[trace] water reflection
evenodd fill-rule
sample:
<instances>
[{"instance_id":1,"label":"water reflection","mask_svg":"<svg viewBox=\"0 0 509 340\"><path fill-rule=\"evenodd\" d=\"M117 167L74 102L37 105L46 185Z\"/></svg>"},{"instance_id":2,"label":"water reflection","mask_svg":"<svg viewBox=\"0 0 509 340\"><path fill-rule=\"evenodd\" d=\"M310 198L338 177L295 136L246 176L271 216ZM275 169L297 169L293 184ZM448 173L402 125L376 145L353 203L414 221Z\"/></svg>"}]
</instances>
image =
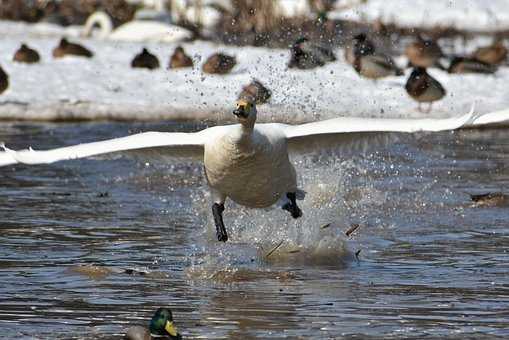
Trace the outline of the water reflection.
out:
<instances>
[{"instance_id":1,"label":"water reflection","mask_svg":"<svg viewBox=\"0 0 509 340\"><path fill-rule=\"evenodd\" d=\"M209 200L200 162L151 155L149 162L139 155L115 156L30 167L20 165L1 169L0 222L0 327L5 338L88 339L119 337L129 324L145 324L157 307L166 305L173 310L179 330L187 337L216 338L346 337L369 338L467 338L507 336L506 322L509 299L507 209L499 206L473 207L468 194L506 190L508 182L507 145L504 130L468 130L455 133L384 136L366 136L368 143L352 143L358 146L347 150L334 147L321 153L291 154L307 197L302 203L305 216L296 222L278 209L248 210L229 202L225 216L233 242L225 245L214 242ZM30 144L47 148L150 130L195 130L201 127L176 124L130 124L93 123L87 124L9 124L0 126L0 138L15 148ZM351 240L343 234L355 222L362 226ZM360 249L359 261L351 254Z\"/></svg>"}]
</instances>

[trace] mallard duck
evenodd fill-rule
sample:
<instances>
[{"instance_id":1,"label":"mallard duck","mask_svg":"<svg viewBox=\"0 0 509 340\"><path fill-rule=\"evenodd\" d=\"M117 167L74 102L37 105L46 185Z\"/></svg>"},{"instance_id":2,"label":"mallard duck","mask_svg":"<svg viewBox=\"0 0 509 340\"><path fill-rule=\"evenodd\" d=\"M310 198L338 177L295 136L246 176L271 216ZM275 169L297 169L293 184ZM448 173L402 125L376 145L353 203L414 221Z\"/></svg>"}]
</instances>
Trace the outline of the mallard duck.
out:
<instances>
[{"instance_id":1,"label":"mallard duck","mask_svg":"<svg viewBox=\"0 0 509 340\"><path fill-rule=\"evenodd\" d=\"M184 50L181 46L177 46L173 54L170 59L169 66L169 68L174 69L178 68L193 67L193 60L187 55L186 54Z\"/></svg>"},{"instance_id":2,"label":"mallard duck","mask_svg":"<svg viewBox=\"0 0 509 340\"><path fill-rule=\"evenodd\" d=\"M436 41L424 39L421 35L418 35L417 40L407 45L405 50L405 54L407 57L411 66L416 67L422 67L427 68L435 66L443 67L439 63L439 59L443 57L443 53L440 47Z\"/></svg>"},{"instance_id":3,"label":"mallard duck","mask_svg":"<svg viewBox=\"0 0 509 340\"><path fill-rule=\"evenodd\" d=\"M405 88L408 94L419 103L418 109L421 111L421 103L429 103L429 109L425 112L430 112L433 102L441 99L446 95L446 91L442 85L434 78L428 74L425 68L421 67L415 67L412 72L406 83Z\"/></svg>"},{"instance_id":4,"label":"mallard duck","mask_svg":"<svg viewBox=\"0 0 509 340\"><path fill-rule=\"evenodd\" d=\"M400 76L404 74L402 70L397 67L393 59L389 56L384 55L380 54L372 55L363 55L357 54L355 57L354 63L353 65L356 72L360 75L367 78L375 80L385 77L393 75Z\"/></svg>"},{"instance_id":5,"label":"mallard duck","mask_svg":"<svg viewBox=\"0 0 509 340\"><path fill-rule=\"evenodd\" d=\"M311 44L307 38L302 37L293 44L291 48L291 57L290 61L288 65L289 68L310 69L321 66L325 65L325 63L335 61L336 58L332 50L322 46Z\"/></svg>"},{"instance_id":6,"label":"mallard duck","mask_svg":"<svg viewBox=\"0 0 509 340\"><path fill-rule=\"evenodd\" d=\"M257 104L261 104L267 102L271 95L271 91L267 88L259 81L255 79L249 84L243 87L242 92L239 94L238 99L245 99L249 101L253 101Z\"/></svg>"},{"instance_id":7,"label":"mallard duck","mask_svg":"<svg viewBox=\"0 0 509 340\"><path fill-rule=\"evenodd\" d=\"M30 48L25 44L23 43L20 47L15 53L13 57L13 61L25 63L35 63L39 62L40 58L39 53L35 50Z\"/></svg>"},{"instance_id":8,"label":"mallard duck","mask_svg":"<svg viewBox=\"0 0 509 340\"><path fill-rule=\"evenodd\" d=\"M53 51L53 58L61 58L67 56L79 56L89 58L93 56L92 52L79 44L70 42L66 38L62 38L59 44Z\"/></svg>"},{"instance_id":9,"label":"mallard duck","mask_svg":"<svg viewBox=\"0 0 509 340\"><path fill-rule=\"evenodd\" d=\"M493 65L487 64L476 59L464 57L455 57L451 62L447 71L450 73L457 74L477 73L486 74L494 74L497 70L497 66Z\"/></svg>"},{"instance_id":10,"label":"mallard duck","mask_svg":"<svg viewBox=\"0 0 509 340\"><path fill-rule=\"evenodd\" d=\"M9 84L9 78L7 74L3 69L4 68L0 67L0 94L2 93L8 88Z\"/></svg>"},{"instance_id":11,"label":"mallard duck","mask_svg":"<svg viewBox=\"0 0 509 340\"><path fill-rule=\"evenodd\" d=\"M508 51L504 45L502 40L496 40L492 45L484 47L478 48L471 56L472 58L487 64L494 65L498 65L502 63L507 59Z\"/></svg>"},{"instance_id":12,"label":"mallard duck","mask_svg":"<svg viewBox=\"0 0 509 340\"><path fill-rule=\"evenodd\" d=\"M372 41L367 38L366 34L362 33L353 37L351 43L346 46L345 51L345 59L350 65L354 65L355 61L355 55L357 54L362 56L371 55L375 54L375 47Z\"/></svg>"},{"instance_id":13,"label":"mallard duck","mask_svg":"<svg viewBox=\"0 0 509 340\"><path fill-rule=\"evenodd\" d=\"M181 335L177 331L176 327L174 326L172 313L169 309L165 308L159 308L155 313L151 320L148 328L140 326L135 326L131 327L126 331L125 338L127 340L149 340L163 338L176 339L182 339Z\"/></svg>"},{"instance_id":14,"label":"mallard duck","mask_svg":"<svg viewBox=\"0 0 509 340\"><path fill-rule=\"evenodd\" d=\"M131 67L136 68L144 68L152 70L160 67L159 62L159 61L157 57L149 52L146 48L143 48L142 52L141 52L134 57L131 63Z\"/></svg>"},{"instance_id":15,"label":"mallard duck","mask_svg":"<svg viewBox=\"0 0 509 340\"><path fill-rule=\"evenodd\" d=\"M203 72L211 74L226 74L230 72L236 64L236 58L232 56L227 55L220 53L215 53L209 57L206 61L203 66Z\"/></svg>"}]
</instances>

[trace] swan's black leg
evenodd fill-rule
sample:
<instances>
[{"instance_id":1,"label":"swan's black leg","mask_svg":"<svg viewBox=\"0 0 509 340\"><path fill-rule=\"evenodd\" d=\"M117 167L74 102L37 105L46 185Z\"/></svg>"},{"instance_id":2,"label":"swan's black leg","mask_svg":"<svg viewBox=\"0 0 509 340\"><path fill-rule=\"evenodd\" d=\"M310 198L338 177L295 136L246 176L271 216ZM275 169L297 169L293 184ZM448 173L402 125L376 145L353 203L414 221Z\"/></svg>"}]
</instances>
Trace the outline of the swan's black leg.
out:
<instances>
[{"instance_id":1,"label":"swan's black leg","mask_svg":"<svg viewBox=\"0 0 509 340\"><path fill-rule=\"evenodd\" d=\"M225 208L224 209L224 204L220 203L214 203L212 207L212 210L215 224L216 228L216 234L219 241L225 242L228 240L228 236L224 225L223 220L222 214Z\"/></svg>"},{"instance_id":2,"label":"swan's black leg","mask_svg":"<svg viewBox=\"0 0 509 340\"><path fill-rule=\"evenodd\" d=\"M294 219L298 218L302 216L302 212L300 208L297 206L296 199L296 193L287 193L286 195L290 202L287 203L282 206L282 209L289 211L291 215Z\"/></svg>"}]
</instances>

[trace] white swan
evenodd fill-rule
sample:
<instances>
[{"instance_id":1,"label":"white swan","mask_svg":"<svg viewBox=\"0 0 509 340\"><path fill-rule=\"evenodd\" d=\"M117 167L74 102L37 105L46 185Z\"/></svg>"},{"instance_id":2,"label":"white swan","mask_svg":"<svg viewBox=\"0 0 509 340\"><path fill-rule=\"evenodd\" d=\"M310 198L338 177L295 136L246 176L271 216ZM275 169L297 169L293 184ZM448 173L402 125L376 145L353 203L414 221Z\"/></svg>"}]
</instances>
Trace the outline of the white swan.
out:
<instances>
[{"instance_id":1,"label":"white swan","mask_svg":"<svg viewBox=\"0 0 509 340\"><path fill-rule=\"evenodd\" d=\"M143 41L166 42L176 42L191 38L192 34L191 32L181 27L153 20L136 20L128 22L114 29L112 21L109 15L103 11L98 11L89 16L85 24L81 34L85 37L90 37L95 27L99 27L99 31L96 36L100 39L106 39L122 41L143 42Z\"/></svg>"},{"instance_id":2,"label":"white swan","mask_svg":"<svg viewBox=\"0 0 509 340\"><path fill-rule=\"evenodd\" d=\"M296 203L296 197L298 193L295 169L289 160L288 147L296 140L311 142L320 135L330 136L356 132L406 132L451 130L463 127L505 121L509 119L509 110L502 111L480 116L471 112L462 116L444 119L396 119L340 118L293 126L279 123L255 124L257 114L256 105L240 99L234 112L240 124L211 127L195 133L183 133L147 132L109 140L66 147L45 151L35 151L31 149L18 151L11 150L2 145L5 151L0 152L0 166L18 163L29 164L50 163L114 152L157 147L163 147L169 150L178 151L188 147L199 148L204 163L206 178L211 189L213 200L212 210L215 222L218 240L226 241L228 237L224 226L222 214L227 197L238 203L250 207L269 207L282 198L282 208L289 211L294 218L301 217L301 212Z\"/></svg>"}]
</instances>

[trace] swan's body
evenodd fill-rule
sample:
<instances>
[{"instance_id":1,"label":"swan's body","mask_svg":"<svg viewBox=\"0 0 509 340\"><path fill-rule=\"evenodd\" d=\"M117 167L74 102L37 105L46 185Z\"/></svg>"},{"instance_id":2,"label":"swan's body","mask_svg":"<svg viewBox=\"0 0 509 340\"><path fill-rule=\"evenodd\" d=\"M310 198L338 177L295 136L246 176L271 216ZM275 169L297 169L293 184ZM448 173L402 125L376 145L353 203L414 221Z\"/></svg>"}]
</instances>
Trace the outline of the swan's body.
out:
<instances>
[{"instance_id":1,"label":"swan's body","mask_svg":"<svg viewBox=\"0 0 509 340\"><path fill-rule=\"evenodd\" d=\"M327 136L358 132L406 132L451 130L463 127L501 122L509 119L509 110L491 113L481 116L470 113L462 116L444 119L388 119L340 118L294 126L276 123L256 124L256 106L250 102L239 100L235 113L240 124L212 127L195 133L179 133L147 132L109 140L66 147L45 151L24 150L16 151L4 147L4 151L0 153L0 167L18 163L29 164L52 163L57 161L74 159L114 152L159 147L169 150L179 151L190 147L199 149L203 158L207 180L212 192L214 202L212 207L219 241L227 241L227 236L222 217L225 201L227 197L240 204L250 207L267 207L282 199L286 200L282 208L288 210L294 218L300 217L302 213L296 203L297 186L295 169L289 160L288 151L295 141L311 141L320 135Z\"/></svg>"},{"instance_id":2,"label":"swan's body","mask_svg":"<svg viewBox=\"0 0 509 340\"><path fill-rule=\"evenodd\" d=\"M295 170L288 157L287 141L283 132L276 124L261 124L254 127L251 133L247 133L241 125L220 127L217 136L206 143L204 150L204 162L208 183L216 191L242 205L255 208L267 207L273 205L285 194L289 192L295 192L297 188Z\"/></svg>"},{"instance_id":3,"label":"swan's body","mask_svg":"<svg viewBox=\"0 0 509 340\"><path fill-rule=\"evenodd\" d=\"M192 34L187 30L178 26L168 24L152 20L136 20L128 22L114 29L112 21L108 14L104 12L98 11L89 16L82 31L82 35L86 37L91 37L94 27L98 27L99 31L97 37L101 39L141 42L146 41L169 42L174 42L184 40L190 38Z\"/></svg>"}]
</instances>

